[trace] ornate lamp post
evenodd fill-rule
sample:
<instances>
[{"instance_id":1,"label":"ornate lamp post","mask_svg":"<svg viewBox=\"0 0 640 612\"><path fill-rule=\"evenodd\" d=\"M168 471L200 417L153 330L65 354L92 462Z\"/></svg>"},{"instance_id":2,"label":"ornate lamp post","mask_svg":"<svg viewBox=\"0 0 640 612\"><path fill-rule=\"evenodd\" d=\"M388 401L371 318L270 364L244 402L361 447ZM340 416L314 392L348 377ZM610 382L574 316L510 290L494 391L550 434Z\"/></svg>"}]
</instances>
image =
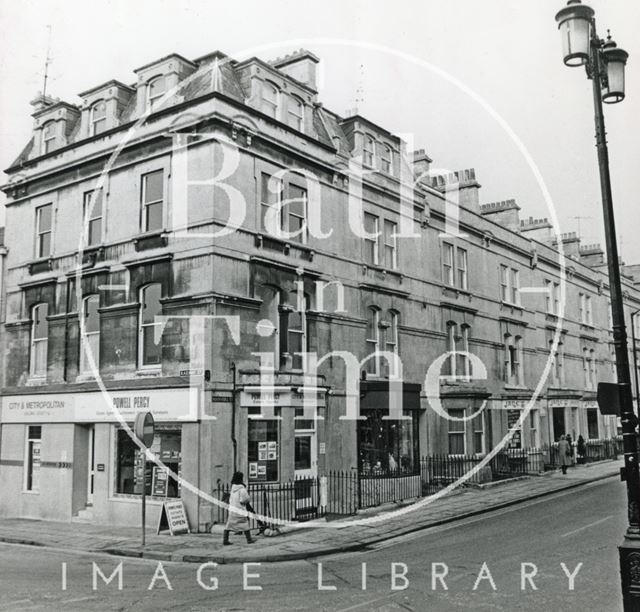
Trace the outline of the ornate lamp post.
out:
<instances>
[{"instance_id":1,"label":"ornate lamp post","mask_svg":"<svg viewBox=\"0 0 640 612\"><path fill-rule=\"evenodd\" d=\"M568 5L557 13L556 18L562 37L564 63L569 66L585 66L588 78L592 80L595 117L596 144L598 155L611 302L613 330L619 391L619 400L622 428L628 507L628 526L619 551L624 610L631 611L640 611L640 481L638 467L638 449L635 432L637 421L633 408L627 341L624 319L619 263L609 169L609 163L602 103L615 103L624 99L624 69L628 54L617 47L610 37L605 41L597 36L594 10L577 0L569 0Z\"/></svg>"}]
</instances>

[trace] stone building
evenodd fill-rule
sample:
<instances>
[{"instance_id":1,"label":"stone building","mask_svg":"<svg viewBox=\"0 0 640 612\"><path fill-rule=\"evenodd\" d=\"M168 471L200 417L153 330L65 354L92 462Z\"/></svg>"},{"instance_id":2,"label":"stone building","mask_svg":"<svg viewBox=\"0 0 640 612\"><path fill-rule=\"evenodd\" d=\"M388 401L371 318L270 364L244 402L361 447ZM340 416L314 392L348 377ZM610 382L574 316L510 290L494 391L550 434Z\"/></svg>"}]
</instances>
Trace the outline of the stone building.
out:
<instances>
[{"instance_id":1,"label":"stone building","mask_svg":"<svg viewBox=\"0 0 640 612\"><path fill-rule=\"evenodd\" d=\"M356 113L340 117L319 102L316 78L317 57L304 49L269 63L258 58L236 61L216 52L192 61L174 53L135 70L136 82L129 85L113 80L80 93L78 105L39 96L33 102L33 137L7 172L4 383L0 424L0 511L3 515L92 520L105 524L136 524L143 481L151 494L151 521L156 519L164 497L182 497L192 529L202 529L213 520L209 495L238 468L253 482L278 482L340 470L356 470L363 478L388 468L415 475L420 456L436 453L483 456L510 432L509 447L540 448L565 432L594 439L616 435L615 419L600 417L595 405L596 382L614 378L603 252L596 246L581 247L577 235L556 236L547 220L519 220L519 206L512 200L480 205L480 186L472 168L433 176L425 151L408 152L401 138ZM126 428L140 411L151 411L157 426L152 451L182 482L150 463L143 479L139 453ZM624 280L628 311L640 309L640 292L629 274ZM428 390L427 371L436 362L436 393ZM478 412L470 421L444 419L438 407L457 419ZM344 419L355 404L362 419Z\"/></svg>"}]
</instances>

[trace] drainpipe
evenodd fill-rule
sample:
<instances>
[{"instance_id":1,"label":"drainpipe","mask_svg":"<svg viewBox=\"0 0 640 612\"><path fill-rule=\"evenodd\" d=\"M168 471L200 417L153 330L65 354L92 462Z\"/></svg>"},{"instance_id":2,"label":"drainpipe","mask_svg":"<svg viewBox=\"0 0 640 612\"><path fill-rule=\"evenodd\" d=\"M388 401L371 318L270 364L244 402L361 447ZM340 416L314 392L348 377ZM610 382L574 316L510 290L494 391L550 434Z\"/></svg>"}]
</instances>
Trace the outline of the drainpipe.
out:
<instances>
[{"instance_id":1,"label":"drainpipe","mask_svg":"<svg viewBox=\"0 0 640 612\"><path fill-rule=\"evenodd\" d=\"M632 347L634 370L634 376L636 392L636 396L637 410L639 416L640 414L640 390L638 376L638 367L637 352L635 332L635 317L640 313L640 309L631 314L631 327L632 343Z\"/></svg>"},{"instance_id":2,"label":"drainpipe","mask_svg":"<svg viewBox=\"0 0 640 612\"><path fill-rule=\"evenodd\" d=\"M237 444L235 427L236 429L236 406L237 384L237 370L235 362L232 362L230 367L232 374L232 413L231 434L231 438L233 449L233 472L237 472Z\"/></svg>"}]
</instances>

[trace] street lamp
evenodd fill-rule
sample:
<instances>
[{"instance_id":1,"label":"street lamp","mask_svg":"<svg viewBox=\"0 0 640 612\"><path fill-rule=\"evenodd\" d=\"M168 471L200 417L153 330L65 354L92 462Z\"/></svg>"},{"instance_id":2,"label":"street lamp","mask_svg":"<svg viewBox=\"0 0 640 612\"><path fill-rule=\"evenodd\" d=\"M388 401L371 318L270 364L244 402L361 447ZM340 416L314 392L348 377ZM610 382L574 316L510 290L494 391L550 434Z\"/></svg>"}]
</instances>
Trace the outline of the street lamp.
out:
<instances>
[{"instance_id":1,"label":"street lamp","mask_svg":"<svg viewBox=\"0 0 640 612\"><path fill-rule=\"evenodd\" d=\"M564 63L569 66L585 66L588 78L592 80L595 117L596 145L598 156L608 268L619 399L625 466L624 471L627 488L628 526L622 543L619 547L621 578L624 607L625 611L640 611L640 481L638 469L638 449L635 430L638 422L633 410L633 403L618 254L609 170L609 164L602 102L615 103L624 99L624 69L628 54L616 46L610 38L606 41L599 38L596 32L595 12L589 7L581 4L580 0L569 0L568 5L557 13L556 18L562 37Z\"/></svg>"}]
</instances>

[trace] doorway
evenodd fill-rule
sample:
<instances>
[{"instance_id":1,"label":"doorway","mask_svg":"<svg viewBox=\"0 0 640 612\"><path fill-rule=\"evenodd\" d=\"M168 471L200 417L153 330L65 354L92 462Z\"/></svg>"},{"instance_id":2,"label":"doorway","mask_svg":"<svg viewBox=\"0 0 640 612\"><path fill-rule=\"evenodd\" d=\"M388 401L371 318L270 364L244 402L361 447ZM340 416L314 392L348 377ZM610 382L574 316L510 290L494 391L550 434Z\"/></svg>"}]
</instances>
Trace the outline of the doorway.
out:
<instances>
[{"instance_id":1,"label":"doorway","mask_svg":"<svg viewBox=\"0 0 640 612\"><path fill-rule=\"evenodd\" d=\"M93 504L95 475L95 426L91 425L88 432L88 459L87 463L88 467L87 480L87 497L86 506L92 506Z\"/></svg>"},{"instance_id":2,"label":"doorway","mask_svg":"<svg viewBox=\"0 0 640 612\"><path fill-rule=\"evenodd\" d=\"M306 419L302 408L296 409L294 444L295 512L297 519L312 517L317 513L318 499L317 464L317 440L316 419Z\"/></svg>"},{"instance_id":3,"label":"doorway","mask_svg":"<svg viewBox=\"0 0 640 612\"><path fill-rule=\"evenodd\" d=\"M566 434L565 413L565 407L553 407L553 430L554 440L557 441L560 437L562 435Z\"/></svg>"}]
</instances>

